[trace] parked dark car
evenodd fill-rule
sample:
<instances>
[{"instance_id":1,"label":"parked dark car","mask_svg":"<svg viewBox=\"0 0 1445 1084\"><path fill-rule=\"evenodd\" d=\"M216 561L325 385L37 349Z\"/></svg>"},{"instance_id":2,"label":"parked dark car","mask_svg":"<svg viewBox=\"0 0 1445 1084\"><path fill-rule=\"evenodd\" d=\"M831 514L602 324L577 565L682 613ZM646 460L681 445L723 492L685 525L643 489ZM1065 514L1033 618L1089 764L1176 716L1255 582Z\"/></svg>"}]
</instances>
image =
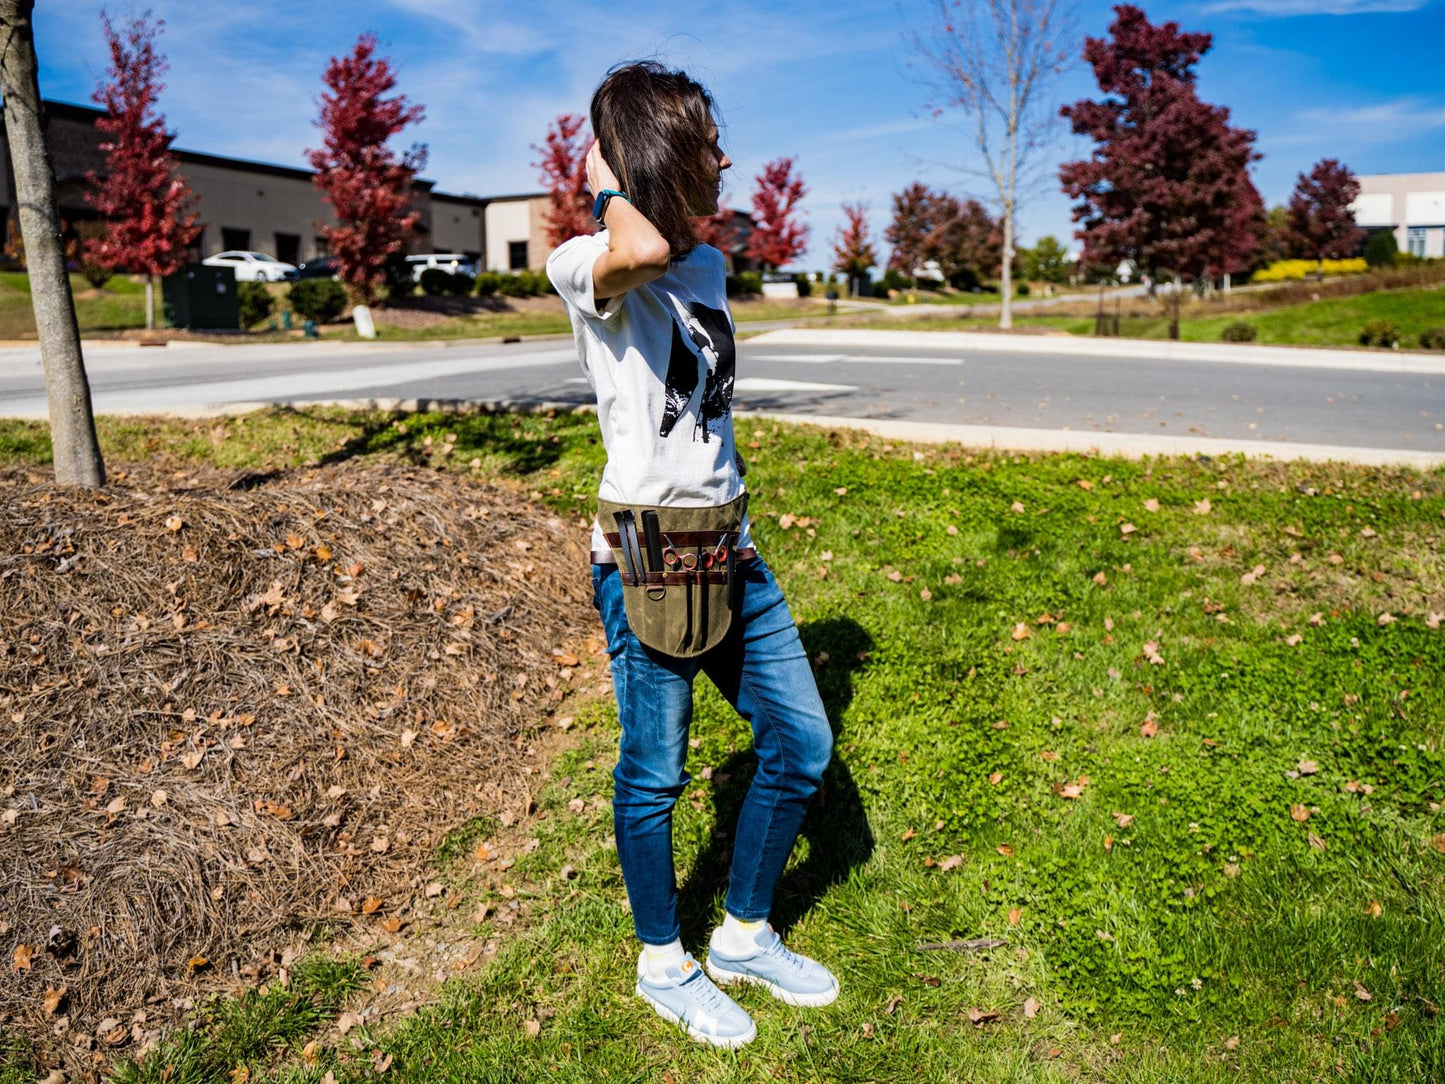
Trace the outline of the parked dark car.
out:
<instances>
[{"instance_id":1,"label":"parked dark car","mask_svg":"<svg viewBox=\"0 0 1445 1084\"><path fill-rule=\"evenodd\" d=\"M334 256L323 256L310 261L304 262L297 266L297 279L324 278L337 278L339 270L339 264Z\"/></svg>"}]
</instances>

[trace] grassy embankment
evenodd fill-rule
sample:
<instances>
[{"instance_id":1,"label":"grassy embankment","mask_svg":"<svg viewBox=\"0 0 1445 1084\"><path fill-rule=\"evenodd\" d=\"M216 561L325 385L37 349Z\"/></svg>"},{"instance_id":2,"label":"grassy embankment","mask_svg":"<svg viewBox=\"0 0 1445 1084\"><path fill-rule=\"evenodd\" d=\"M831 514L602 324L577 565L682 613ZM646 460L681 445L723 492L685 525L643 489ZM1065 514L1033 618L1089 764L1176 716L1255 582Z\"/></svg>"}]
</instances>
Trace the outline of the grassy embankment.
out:
<instances>
[{"instance_id":1,"label":"grassy embankment","mask_svg":"<svg viewBox=\"0 0 1445 1084\"><path fill-rule=\"evenodd\" d=\"M1445 637L1431 611L1445 610L1445 474L1256 462L977 454L741 420L759 544L786 589L837 733L837 756L774 909L792 944L837 968L845 993L827 1010L793 1010L750 990L740 996L759 1023L759 1041L735 1055L690 1045L631 996L635 949L606 808L618 725L607 700L583 702L539 800L535 850L520 855L507 886L474 880L465 859L438 856L436 873L471 905L517 893L532 919L478 975L454 980L415 1017L342 1035L333 1024L342 1004L358 1005L356 974L298 970L292 986L207 1005L196 1028L119 1076L134 1082L253 1080L362 1082L383 1062L388 1081L820 1080L843 1081L1415 1081L1445 1078L1443 920ZM336 456L398 456L516 480L559 509L584 510L603 461L592 417L391 417L279 411L222 421L101 419L102 440L113 461L156 455L236 466L284 466ZM751 770L747 730L705 680L699 682L689 786L675 828L687 945L698 952L724 892L727 834ZM49 446L39 425L0 422L0 460L44 463ZM920 950L919 944L980 936L1006 943L983 954Z\"/></svg>"},{"instance_id":2,"label":"grassy embankment","mask_svg":"<svg viewBox=\"0 0 1445 1084\"><path fill-rule=\"evenodd\" d=\"M1257 342L1264 344L1345 347L1359 347L1359 333L1369 321L1385 319L1399 324L1401 349L1418 349L1421 333L1445 326L1445 289L1438 285L1416 289L1387 290L1342 297L1324 297L1316 301L1301 301L1272 308L1234 309L1228 301L1187 303L1179 330L1184 341L1218 342L1225 327L1238 321L1250 322L1257 330ZM1014 320L1018 327L1045 327L1075 335L1094 335L1095 314L1088 302L1075 302L1041 311L1017 311ZM1164 301L1152 306L1134 298L1123 304L1120 325L1121 338L1167 339L1170 319ZM997 316L894 319L886 317L851 322L850 327L905 330L984 330L997 327ZM1107 304L1106 313L1112 319L1113 303Z\"/></svg>"},{"instance_id":3,"label":"grassy embankment","mask_svg":"<svg viewBox=\"0 0 1445 1084\"><path fill-rule=\"evenodd\" d=\"M82 333L111 333L145 327L145 287L143 282L133 282L122 276L111 277L103 290L95 291L81 275L70 275L70 281ZM28 275L22 272L0 272L0 339L33 339L36 335ZM158 289L156 300L158 310L161 303Z\"/></svg>"},{"instance_id":4,"label":"grassy embankment","mask_svg":"<svg viewBox=\"0 0 1445 1084\"><path fill-rule=\"evenodd\" d=\"M530 300L518 310L482 311L458 314L421 326L403 316L393 318L385 305L373 310L379 339L386 341L442 340L568 333L571 326L558 299ZM81 275L70 276L81 334L89 338L109 338L144 328L144 284L118 275L109 280L103 290L93 290ZM36 335L27 274L21 272L0 272L0 340L34 339ZM822 305L816 302L751 299L732 302L733 315L738 324L821 315ZM357 339L350 321L322 328L324 338ZM279 322L289 284L270 284L267 288L276 300L275 321ZM219 341L240 343L267 334L263 325L248 336L218 336ZM295 318L293 336L300 336L301 318ZM159 310L161 302L158 290L156 302Z\"/></svg>"}]
</instances>

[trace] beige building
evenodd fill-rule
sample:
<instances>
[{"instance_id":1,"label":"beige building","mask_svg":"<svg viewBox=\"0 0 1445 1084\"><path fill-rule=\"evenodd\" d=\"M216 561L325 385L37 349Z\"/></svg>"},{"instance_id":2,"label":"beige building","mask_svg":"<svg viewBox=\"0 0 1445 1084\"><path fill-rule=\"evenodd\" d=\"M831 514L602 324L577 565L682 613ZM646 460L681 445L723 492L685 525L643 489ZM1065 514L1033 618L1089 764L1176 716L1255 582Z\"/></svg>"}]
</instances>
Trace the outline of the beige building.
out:
<instances>
[{"instance_id":1,"label":"beige building","mask_svg":"<svg viewBox=\"0 0 1445 1084\"><path fill-rule=\"evenodd\" d=\"M303 263L325 253L325 241L318 227L335 221L312 182L312 171L173 148L180 170L198 198L196 210L203 229L194 246L193 259L233 249L259 250L291 264ZM431 181L419 179L413 183L413 206L421 215L411 252L460 252L489 269L505 271L542 268L549 250L541 224L548 198L541 192L491 198L438 192ZM49 101L44 103L48 138L55 170L60 213L67 225L96 216L84 198L89 173L104 174L106 162L94 124L101 111L88 107ZM4 166L0 181L0 232L7 243L14 210L13 179L8 144L0 127L0 152Z\"/></svg>"},{"instance_id":2,"label":"beige building","mask_svg":"<svg viewBox=\"0 0 1445 1084\"><path fill-rule=\"evenodd\" d=\"M1445 257L1445 172L1404 174L1360 175L1361 194L1352 205L1358 225L1372 232L1388 230L1394 234L1399 250L1423 257Z\"/></svg>"}]
</instances>

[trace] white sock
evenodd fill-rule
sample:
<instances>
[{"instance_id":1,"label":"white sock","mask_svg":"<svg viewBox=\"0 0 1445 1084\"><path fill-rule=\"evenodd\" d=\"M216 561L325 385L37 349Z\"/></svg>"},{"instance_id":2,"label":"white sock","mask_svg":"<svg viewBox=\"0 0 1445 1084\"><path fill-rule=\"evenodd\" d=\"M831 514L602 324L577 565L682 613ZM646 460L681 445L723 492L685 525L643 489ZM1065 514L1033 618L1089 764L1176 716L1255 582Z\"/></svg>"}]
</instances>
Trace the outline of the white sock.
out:
<instances>
[{"instance_id":1,"label":"white sock","mask_svg":"<svg viewBox=\"0 0 1445 1084\"><path fill-rule=\"evenodd\" d=\"M766 925L766 919L752 920L742 920L725 911L724 921L713 934L711 944L724 954L736 957L746 956L756 951L756 936Z\"/></svg>"},{"instance_id":2,"label":"white sock","mask_svg":"<svg viewBox=\"0 0 1445 1084\"><path fill-rule=\"evenodd\" d=\"M640 959L640 969L650 981L667 981L666 970L668 966L681 963L686 956L680 939L676 939L666 945L655 945L644 943Z\"/></svg>"}]
</instances>

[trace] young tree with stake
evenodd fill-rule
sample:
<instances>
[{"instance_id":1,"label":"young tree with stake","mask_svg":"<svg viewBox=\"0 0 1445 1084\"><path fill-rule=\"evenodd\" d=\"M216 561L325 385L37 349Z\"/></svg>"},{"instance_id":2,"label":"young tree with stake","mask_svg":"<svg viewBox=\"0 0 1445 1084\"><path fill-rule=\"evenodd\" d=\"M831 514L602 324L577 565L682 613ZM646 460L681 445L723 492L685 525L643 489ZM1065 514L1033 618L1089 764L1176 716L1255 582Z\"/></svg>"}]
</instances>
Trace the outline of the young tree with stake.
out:
<instances>
[{"instance_id":1,"label":"young tree with stake","mask_svg":"<svg viewBox=\"0 0 1445 1084\"><path fill-rule=\"evenodd\" d=\"M378 294L388 260L403 250L420 216L409 210L412 180L426 161L426 145L415 144L400 157L387 145L393 137L424 118L423 106L410 104L404 95L387 96L397 83L389 59L376 56L377 38L362 33L349 56L331 59L323 76L327 91L320 96L320 114L315 124L324 133L324 147L305 152L315 172L314 183L333 210L339 225L321 227L342 279L358 302L369 304Z\"/></svg>"},{"instance_id":2,"label":"young tree with stake","mask_svg":"<svg viewBox=\"0 0 1445 1084\"><path fill-rule=\"evenodd\" d=\"M572 237L594 232L596 225L591 213L592 199L586 192L586 152L592 141L584 116L573 114L560 114L549 125L543 145L532 145L540 158L532 164L539 170L539 177L548 194L550 206L544 220L549 246L556 247Z\"/></svg>"},{"instance_id":3,"label":"young tree with stake","mask_svg":"<svg viewBox=\"0 0 1445 1084\"><path fill-rule=\"evenodd\" d=\"M154 294L155 280L178 270L186 263L188 251L201 229L191 209L197 200L177 170L163 116L155 110L168 64L156 47L156 38L165 26L145 13L119 32L104 11L100 16L111 59L108 79L93 97L107 112L94 123L108 139L100 145L107 156L105 177L89 176L95 187L86 193L88 201L107 220L106 232L85 242L86 255L97 265L117 270L141 272L146 275L146 329L156 327Z\"/></svg>"},{"instance_id":4,"label":"young tree with stake","mask_svg":"<svg viewBox=\"0 0 1445 1084\"><path fill-rule=\"evenodd\" d=\"M856 290L856 284L863 279L878 261L876 249L872 241L867 220L867 208L864 203L843 203L842 208L846 222L840 228L834 244L834 269L848 276L850 294Z\"/></svg>"},{"instance_id":5,"label":"young tree with stake","mask_svg":"<svg viewBox=\"0 0 1445 1084\"><path fill-rule=\"evenodd\" d=\"M937 17L929 34L913 36L918 56L933 72L939 112L957 108L972 121L972 140L983 167L963 170L986 179L1002 220L1000 328L1012 328L1012 268L1019 211L1024 198L1041 180L1039 153L1045 148L1054 113L1048 97L1052 83L1065 66L1072 39L1072 3L1068 0L936 0Z\"/></svg>"},{"instance_id":6,"label":"young tree with stake","mask_svg":"<svg viewBox=\"0 0 1445 1084\"><path fill-rule=\"evenodd\" d=\"M4 103L4 118L13 166L20 227L27 258L30 289L47 392L55 481L63 485L102 486L106 472L96 436L76 317L62 249L53 170L44 134L32 21L34 0L0 0L0 90Z\"/></svg>"}]
</instances>

